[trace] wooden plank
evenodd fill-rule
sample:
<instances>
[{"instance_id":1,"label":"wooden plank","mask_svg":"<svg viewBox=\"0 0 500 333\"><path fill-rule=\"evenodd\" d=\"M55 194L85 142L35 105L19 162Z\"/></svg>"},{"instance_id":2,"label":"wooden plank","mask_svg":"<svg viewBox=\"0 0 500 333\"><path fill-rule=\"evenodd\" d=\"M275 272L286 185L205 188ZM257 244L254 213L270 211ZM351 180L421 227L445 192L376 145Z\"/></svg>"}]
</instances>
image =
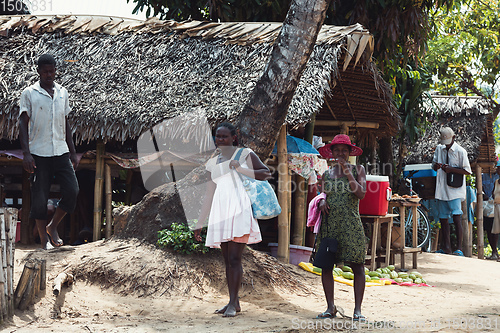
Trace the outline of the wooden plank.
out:
<instances>
[{"instance_id":1,"label":"wooden plank","mask_svg":"<svg viewBox=\"0 0 500 333\"><path fill-rule=\"evenodd\" d=\"M352 121L330 120L316 120L315 122L315 126L323 126L344 127L342 126L352 127L354 126L358 128L363 128L378 129L380 126L380 124L375 122L357 121L359 122Z\"/></svg>"}]
</instances>

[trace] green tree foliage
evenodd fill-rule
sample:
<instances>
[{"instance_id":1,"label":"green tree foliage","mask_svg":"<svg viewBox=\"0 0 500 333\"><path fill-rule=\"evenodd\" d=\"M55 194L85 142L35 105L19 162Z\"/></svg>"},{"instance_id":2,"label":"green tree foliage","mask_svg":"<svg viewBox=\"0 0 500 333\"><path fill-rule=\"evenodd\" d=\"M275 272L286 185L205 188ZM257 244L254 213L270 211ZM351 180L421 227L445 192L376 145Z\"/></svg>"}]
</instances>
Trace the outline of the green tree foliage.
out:
<instances>
[{"instance_id":1,"label":"green tree foliage","mask_svg":"<svg viewBox=\"0 0 500 333\"><path fill-rule=\"evenodd\" d=\"M472 0L461 5L456 4L450 12L437 11L433 18L437 23L433 39L429 41L429 50L425 57L425 63L428 69L435 77L432 88L444 94L452 95L465 94L474 94L485 97L491 101L493 110L498 114L498 105L494 100L499 98L500 88L500 46L499 42L500 32L500 0Z\"/></svg>"}]
</instances>

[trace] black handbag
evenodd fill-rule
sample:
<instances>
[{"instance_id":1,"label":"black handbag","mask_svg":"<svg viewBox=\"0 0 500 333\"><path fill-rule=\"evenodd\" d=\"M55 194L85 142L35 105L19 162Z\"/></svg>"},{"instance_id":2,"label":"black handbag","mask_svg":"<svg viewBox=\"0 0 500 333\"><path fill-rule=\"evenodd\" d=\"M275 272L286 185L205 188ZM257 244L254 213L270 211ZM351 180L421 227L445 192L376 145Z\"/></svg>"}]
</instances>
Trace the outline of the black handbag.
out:
<instances>
[{"instance_id":1,"label":"black handbag","mask_svg":"<svg viewBox=\"0 0 500 333\"><path fill-rule=\"evenodd\" d=\"M337 251L338 241L334 238L325 238L321 240L321 241L317 251L314 257L313 266L324 269L328 270L333 269L335 262L335 255ZM317 236L316 237L314 247L316 246ZM325 218L325 223L327 223L327 218ZM326 227L328 230L328 223Z\"/></svg>"},{"instance_id":2,"label":"black handbag","mask_svg":"<svg viewBox=\"0 0 500 333\"><path fill-rule=\"evenodd\" d=\"M447 174L447 185L451 187L458 188L462 187L464 179L464 175L462 174L450 172L448 173ZM447 154L447 165L448 163L448 152Z\"/></svg>"},{"instance_id":3,"label":"black handbag","mask_svg":"<svg viewBox=\"0 0 500 333\"><path fill-rule=\"evenodd\" d=\"M447 185L451 187L458 188L462 187L464 179L464 175L462 174L455 173L449 172L451 173L447 173Z\"/></svg>"},{"instance_id":4,"label":"black handbag","mask_svg":"<svg viewBox=\"0 0 500 333\"><path fill-rule=\"evenodd\" d=\"M338 241L334 238L326 238L322 239L317 252L315 254L313 266L320 268L329 270L333 268L335 261L335 255L337 251Z\"/></svg>"}]
</instances>

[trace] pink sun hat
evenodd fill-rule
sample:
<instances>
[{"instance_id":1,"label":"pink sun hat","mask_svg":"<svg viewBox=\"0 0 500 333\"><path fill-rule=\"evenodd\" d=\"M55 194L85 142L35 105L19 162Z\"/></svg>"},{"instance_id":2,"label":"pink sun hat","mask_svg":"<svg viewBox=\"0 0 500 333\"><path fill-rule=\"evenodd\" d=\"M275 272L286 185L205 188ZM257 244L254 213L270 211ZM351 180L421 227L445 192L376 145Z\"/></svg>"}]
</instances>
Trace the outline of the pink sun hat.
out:
<instances>
[{"instance_id":1,"label":"pink sun hat","mask_svg":"<svg viewBox=\"0 0 500 333\"><path fill-rule=\"evenodd\" d=\"M319 153L325 158L333 158L333 155L331 150L331 146L338 144L342 144L347 145L351 147L350 156L359 156L363 153L362 149L356 146L355 144L351 143L351 141L348 135L342 134L338 134L340 135L336 135L330 143L318 149Z\"/></svg>"}]
</instances>

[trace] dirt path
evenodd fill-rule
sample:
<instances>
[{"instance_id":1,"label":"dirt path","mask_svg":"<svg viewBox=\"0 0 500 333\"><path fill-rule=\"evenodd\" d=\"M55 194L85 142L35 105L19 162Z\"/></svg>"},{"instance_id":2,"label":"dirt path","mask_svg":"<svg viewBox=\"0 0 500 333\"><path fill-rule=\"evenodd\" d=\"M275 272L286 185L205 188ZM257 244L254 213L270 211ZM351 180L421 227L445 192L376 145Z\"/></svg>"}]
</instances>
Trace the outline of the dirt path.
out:
<instances>
[{"instance_id":1,"label":"dirt path","mask_svg":"<svg viewBox=\"0 0 500 333\"><path fill-rule=\"evenodd\" d=\"M55 275L80 264L90 257L110 260L120 255L120 242L97 242L61 251L48 252L19 246L16 250L16 284L23 267L22 259L28 256L47 258L47 290L36 299L36 303L24 312L17 310L12 321L3 327L2 332L187 332L317 332L337 330L349 331L352 325L351 321L343 319L327 320L312 319L326 308L319 276L304 271L296 266L286 266L310 291L290 291L247 281L240 294L242 311L236 318L224 318L212 312L227 302L227 295L223 283L213 283L208 287L204 285L202 293L191 291L187 293L157 293L147 296L141 296L137 294L118 295L119 285L107 288L87 283L78 276L75 284L63 290L56 299L50 288ZM397 285L366 288L362 312L371 320L371 324L360 324L358 331L399 332L500 332L500 262L496 262L438 254L423 253L419 255L419 271L432 287L402 287ZM336 282L335 289L336 304L342 306L348 315L353 314L353 288ZM148 257L148 250L137 244L129 245L123 265L139 264ZM155 259L160 270L165 263L164 259ZM134 260L129 260L130 253L136 253Z\"/></svg>"}]
</instances>

